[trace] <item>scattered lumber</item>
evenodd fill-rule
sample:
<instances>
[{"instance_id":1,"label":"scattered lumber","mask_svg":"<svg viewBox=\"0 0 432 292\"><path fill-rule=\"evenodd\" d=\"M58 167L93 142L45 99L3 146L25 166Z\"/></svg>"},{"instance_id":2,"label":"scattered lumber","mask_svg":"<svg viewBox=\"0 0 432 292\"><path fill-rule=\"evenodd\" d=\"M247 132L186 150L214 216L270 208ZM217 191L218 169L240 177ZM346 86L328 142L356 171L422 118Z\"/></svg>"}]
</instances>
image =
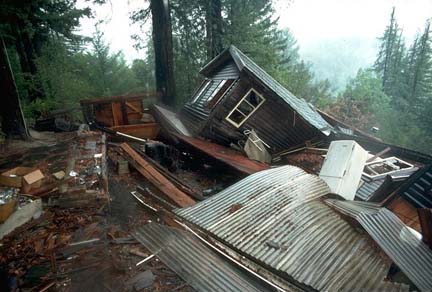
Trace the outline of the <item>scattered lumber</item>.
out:
<instances>
[{"instance_id":1,"label":"scattered lumber","mask_svg":"<svg viewBox=\"0 0 432 292\"><path fill-rule=\"evenodd\" d=\"M121 152L125 159L141 174L155 186L170 199L180 207L185 207L194 205L195 201L185 193L177 188L175 185L164 176L154 167L135 151L131 146L126 143L122 143L120 146Z\"/></svg>"}]
</instances>

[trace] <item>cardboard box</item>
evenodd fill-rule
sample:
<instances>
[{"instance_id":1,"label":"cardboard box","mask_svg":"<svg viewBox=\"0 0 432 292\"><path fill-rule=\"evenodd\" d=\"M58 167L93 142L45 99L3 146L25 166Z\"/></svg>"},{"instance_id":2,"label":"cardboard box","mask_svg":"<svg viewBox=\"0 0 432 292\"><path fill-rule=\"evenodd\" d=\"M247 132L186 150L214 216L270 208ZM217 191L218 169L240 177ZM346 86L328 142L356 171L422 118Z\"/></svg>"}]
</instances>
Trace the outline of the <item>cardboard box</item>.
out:
<instances>
[{"instance_id":1,"label":"cardboard box","mask_svg":"<svg viewBox=\"0 0 432 292\"><path fill-rule=\"evenodd\" d=\"M44 176L40 170L38 169L27 167L16 167L4 172L0 176L0 184L6 186L21 188L21 192L27 192L32 189L40 187Z\"/></svg>"},{"instance_id":2,"label":"cardboard box","mask_svg":"<svg viewBox=\"0 0 432 292\"><path fill-rule=\"evenodd\" d=\"M10 216L15 210L16 200L12 200L4 204L0 204L0 223L4 223Z\"/></svg>"},{"instance_id":3,"label":"cardboard box","mask_svg":"<svg viewBox=\"0 0 432 292\"><path fill-rule=\"evenodd\" d=\"M38 169L36 170L31 172L23 176L23 180L21 192L27 193L28 192L33 189L38 188L41 186L44 176L41 171Z\"/></svg>"},{"instance_id":4,"label":"cardboard box","mask_svg":"<svg viewBox=\"0 0 432 292\"><path fill-rule=\"evenodd\" d=\"M8 170L4 172L0 175L0 183L1 185L19 188L23 187L22 186L22 177L36 170L35 168L25 167L15 167L15 168Z\"/></svg>"}]
</instances>

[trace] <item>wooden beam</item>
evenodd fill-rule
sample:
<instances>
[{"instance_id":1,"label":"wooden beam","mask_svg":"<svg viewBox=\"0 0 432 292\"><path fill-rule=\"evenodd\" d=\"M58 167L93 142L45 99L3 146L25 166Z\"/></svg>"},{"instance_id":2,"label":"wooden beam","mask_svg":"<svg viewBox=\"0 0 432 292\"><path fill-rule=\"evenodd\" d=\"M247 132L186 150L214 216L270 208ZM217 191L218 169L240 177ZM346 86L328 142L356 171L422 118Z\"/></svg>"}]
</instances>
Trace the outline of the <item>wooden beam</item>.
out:
<instances>
[{"instance_id":1,"label":"wooden beam","mask_svg":"<svg viewBox=\"0 0 432 292\"><path fill-rule=\"evenodd\" d=\"M185 207L194 205L195 201L186 194L177 188L174 184L161 174L149 163L130 146L126 143L121 143L120 148L123 152L125 159L127 159L131 165L147 179L156 187L170 199L180 207Z\"/></svg>"},{"instance_id":2,"label":"wooden beam","mask_svg":"<svg viewBox=\"0 0 432 292\"><path fill-rule=\"evenodd\" d=\"M121 106L120 103L116 102L114 102L111 104L112 110L113 122L113 126L116 126L123 125L123 119L121 110Z\"/></svg>"}]
</instances>

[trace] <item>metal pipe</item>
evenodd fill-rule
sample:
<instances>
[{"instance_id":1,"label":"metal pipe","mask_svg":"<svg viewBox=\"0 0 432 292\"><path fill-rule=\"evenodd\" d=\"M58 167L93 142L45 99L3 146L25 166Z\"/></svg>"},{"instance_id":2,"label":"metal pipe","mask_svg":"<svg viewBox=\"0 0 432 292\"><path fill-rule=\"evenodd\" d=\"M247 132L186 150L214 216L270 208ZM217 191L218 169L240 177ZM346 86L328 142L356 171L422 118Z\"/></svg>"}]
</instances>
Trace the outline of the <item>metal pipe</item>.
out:
<instances>
[{"instance_id":1,"label":"metal pipe","mask_svg":"<svg viewBox=\"0 0 432 292\"><path fill-rule=\"evenodd\" d=\"M152 210L156 212L158 211L157 209L146 203L140 198L136 195L136 191L132 191L131 193L130 191L131 195L132 195L141 203Z\"/></svg>"},{"instance_id":2,"label":"metal pipe","mask_svg":"<svg viewBox=\"0 0 432 292\"><path fill-rule=\"evenodd\" d=\"M137 263L136 266L138 266L144 263L153 258L156 254L153 254L149 256Z\"/></svg>"}]
</instances>

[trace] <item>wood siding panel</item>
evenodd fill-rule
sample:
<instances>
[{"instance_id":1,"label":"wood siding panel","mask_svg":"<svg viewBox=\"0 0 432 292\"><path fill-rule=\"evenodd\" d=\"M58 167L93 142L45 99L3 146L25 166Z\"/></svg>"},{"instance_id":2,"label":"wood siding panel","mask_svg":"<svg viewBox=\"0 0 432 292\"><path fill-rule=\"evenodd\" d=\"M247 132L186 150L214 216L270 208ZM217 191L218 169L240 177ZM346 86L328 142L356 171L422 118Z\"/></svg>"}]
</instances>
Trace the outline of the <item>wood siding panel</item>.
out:
<instances>
[{"instance_id":1,"label":"wood siding panel","mask_svg":"<svg viewBox=\"0 0 432 292\"><path fill-rule=\"evenodd\" d=\"M201 98L196 102L192 104L190 102L193 98L184 106L181 112L181 115L188 127L190 127L191 131L196 134L204 125L206 121L210 114L210 110L206 108L206 103L202 100L206 100L213 92L216 88L219 82L214 82L208 89L202 98ZM226 79L237 79L239 76L239 72L232 58L219 67L221 68L217 70L211 75L207 77L210 79L218 81Z\"/></svg>"},{"instance_id":2,"label":"wood siding panel","mask_svg":"<svg viewBox=\"0 0 432 292\"><path fill-rule=\"evenodd\" d=\"M273 148L269 151L274 153L284 149L299 145L309 140L318 140L317 132L304 121L290 106L277 96L251 79L242 74L241 79L229 94L228 93L215 109L212 117L203 133L207 138L214 139L222 143L235 142L241 137L245 138L243 131L247 129L256 129L258 136ZM238 129L225 120L230 111L234 108L251 87L263 95L266 100L258 110L250 116L246 122Z\"/></svg>"}]
</instances>

